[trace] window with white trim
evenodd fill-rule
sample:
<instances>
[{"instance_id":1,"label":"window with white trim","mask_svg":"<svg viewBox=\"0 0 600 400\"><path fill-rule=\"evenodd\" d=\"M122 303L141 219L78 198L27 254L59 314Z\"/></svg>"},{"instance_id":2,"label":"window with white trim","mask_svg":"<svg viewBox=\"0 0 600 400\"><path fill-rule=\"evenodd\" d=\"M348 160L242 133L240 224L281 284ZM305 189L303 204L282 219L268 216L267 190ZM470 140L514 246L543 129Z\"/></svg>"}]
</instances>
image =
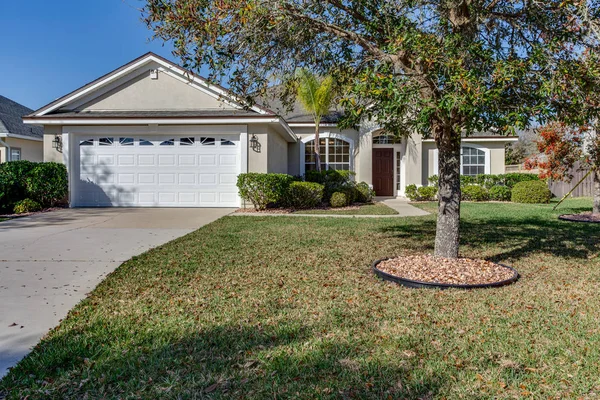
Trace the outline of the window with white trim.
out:
<instances>
[{"instance_id":1,"label":"window with white trim","mask_svg":"<svg viewBox=\"0 0 600 400\"><path fill-rule=\"evenodd\" d=\"M12 161L20 161L21 159L21 149L19 148L11 148L10 154L11 152L10 159Z\"/></svg>"},{"instance_id":2,"label":"window with white trim","mask_svg":"<svg viewBox=\"0 0 600 400\"><path fill-rule=\"evenodd\" d=\"M350 143L344 140L336 138L319 138L319 148L321 164L321 169L344 170L350 170ZM314 139L305 143L305 152L304 156L305 166L306 171L317 169L316 168L315 141Z\"/></svg>"},{"instance_id":3,"label":"window with white trim","mask_svg":"<svg viewBox=\"0 0 600 400\"><path fill-rule=\"evenodd\" d=\"M373 144L394 144L401 143L402 139L399 137L391 134L385 133L384 133L373 137Z\"/></svg>"},{"instance_id":4,"label":"window with white trim","mask_svg":"<svg viewBox=\"0 0 600 400\"><path fill-rule=\"evenodd\" d=\"M462 175L473 176L485 173L486 156L484 151L475 147L463 146L461 149L461 171Z\"/></svg>"}]
</instances>

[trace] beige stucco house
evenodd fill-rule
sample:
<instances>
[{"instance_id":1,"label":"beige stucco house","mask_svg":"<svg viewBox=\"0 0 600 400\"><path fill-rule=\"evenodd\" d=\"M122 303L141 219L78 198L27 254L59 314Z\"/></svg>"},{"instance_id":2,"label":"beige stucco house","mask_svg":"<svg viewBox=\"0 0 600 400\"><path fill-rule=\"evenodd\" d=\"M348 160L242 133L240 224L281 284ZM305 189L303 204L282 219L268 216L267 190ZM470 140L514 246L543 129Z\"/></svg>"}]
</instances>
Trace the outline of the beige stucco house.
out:
<instances>
[{"instance_id":1,"label":"beige stucco house","mask_svg":"<svg viewBox=\"0 0 600 400\"><path fill-rule=\"evenodd\" d=\"M70 178L70 200L72 206L236 207L240 205L236 184L237 175L244 172L271 172L301 175L314 166L314 124L309 116L299 108L283 115L260 105L247 108L224 88L209 84L205 80L154 54L149 53L25 116L24 122L44 127L44 160L64 162L67 166ZM356 180L371 183L379 196L403 196L406 184L424 185L437 168L435 143L416 135L398 142L367 122L359 129L341 130L337 128L334 113L323 120L320 143L323 167L356 171ZM479 136L463 140L463 174L504 173L504 147L507 142L517 139L495 136Z\"/></svg>"},{"instance_id":2,"label":"beige stucco house","mask_svg":"<svg viewBox=\"0 0 600 400\"><path fill-rule=\"evenodd\" d=\"M22 117L34 111L18 103L0 95L0 163L8 161L26 160L38 162L43 160L43 129L38 126L23 124Z\"/></svg>"}]
</instances>

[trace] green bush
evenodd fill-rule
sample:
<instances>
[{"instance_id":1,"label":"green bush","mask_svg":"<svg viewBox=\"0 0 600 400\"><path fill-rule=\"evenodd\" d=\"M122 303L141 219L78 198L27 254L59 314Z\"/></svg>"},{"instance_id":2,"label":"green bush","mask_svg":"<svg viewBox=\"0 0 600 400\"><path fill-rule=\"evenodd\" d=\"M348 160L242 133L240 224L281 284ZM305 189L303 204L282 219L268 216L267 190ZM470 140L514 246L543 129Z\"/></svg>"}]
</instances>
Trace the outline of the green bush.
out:
<instances>
[{"instance_id":1,"label":"green bush","mask_svg":"<svg viewBox=\"0 0 600 400\"><path fill-rule=\"evenodd\" d=\"M305 181L318 183L324 186L324 199L325 201L329 200L334 192L341 191L345 193L350 197L352 202L357 197L356 193L352 193L354 184L353 180L355 173L351 171L337 170L324 170L320 172L314 171L307 171L305 175Z\"/></svg>"},{"instance_id":2,"label":"green bush","mask_svg":"<svg viewBox=\"0 0 600 400\"><path fill-rule=\"evenodd\" d=\"M38 163L28 174L25 179L26 183L26 190L29 197L46 207L55 205L66 197L68 192L68 177L66 165L53 162L45 162L43 163Z\"/></svg>"},{"instance_id":3,"label":"green bush","mask_svg":"<svg viewBox=\"0 0 600 400\"><path fill-rule=\"evenodd\" d=\"M346 194L341 192L334 192L330 199L330 203L331 207L337 208L347 206L348 204L348 200Z\"/></svg>"},{"instance_id":4,"label":"green bush","mask_svg":"<svg viewBox=\"0 0 600 400\"><path fill-rule=\"evenodd\" d=\"M510 201L511 199L511 189L505 186L497 185L489 189L489 194L490 200L499 201Z\"/></svg>"},{"instance_id":5,"label":"green bush","mask_svg":"<svg viewBox=\"0 0 600 400\"><path fill-rule=\"evenodd\" d=\"M477 185L467 185L461 189L461 199L468 201L486 201L490 199L489 191L485 187Z\"/></svg>"},{"instance_id":6,"label":"green bush","mask_svg":"<svg viewBox=\"0 0 600 400\"><path fill-rule=\"evenodd\" d=\"M523 173L509 173L507 174L501 175L503 179L503 184L512 190L516 184L520 182L541 181L537 174Z\"/></svg>"},{"instance_id":7,"label":"green bush","mask_svg":"<svg viewBox=\"0 0 600 400\"><path fill-rule=\"evenodd\" d=\"M516 183L524 181L536 181L540 179L536 174L522 173L510 173L506 174L497 175L491 174L482 174L475 176L460 175L461 187L469 185L478 185L490 189L495 186L505 186L511 189ZM427 178L431 185L437 186L439 178L438 175L434 175Z\"/></svg>"},{"instance_id":8,"label":"green bush","mask_svg":"<svg viewBox=\"0 0 600 400\"><path fill-rule=\"evenodd\" d=\"M237 185L241 197L245 200L251 202L256 210L264 210L270 204L277 203L284 200L290 185L294 181L294 177L286 174L262 173L243 173L238 176Z\"/></svg>"},{"instance_id":9,"label":"green bush","mask_svg":"<svg viewBox=\"0 0 600 400\"><path fill-rule=\"evenodd\" d=\"M548 203L551 198L551 192L548 187L546 182L541 180L533 181L522 181L515 184L512 190L511 202L519 203Z\"/></svg>"},{"instance_id":10,"label":"green bush","mask_svg":"<svg viewBox=\"0 0 600 400\"><path fill-rule=\"evenodd\" d=\"M28 199L21 200L16 203L12 211L16 214L20 214L38 211L42 209L41 205L37 202L31 199L26 198Z\"/></svg>"},{"instance_id":11,"label":"green bush","mask_svg":"<svg viewBox=\"0 0 600 400\"><path fill-rule=\"evenodd\" d=\"M300 209L307 208L313 208L321 204L323 196L324 186L320 184L312 182L292 182L289 187L286 201L289 206Z\"/></svg>"},{"instance_id":12,"label":"green bush","mask_svg":"<svg viewBox=\"0 0 600 400\"><path fill-rule=\"evenodd\" d=\"M12 210L14 204L23 199L27 198L26 182L26 178L29 173L36 165L36 163L24 160L19 161L13 161L0 164L0 209L7 210Z\"/></svg>"},{"instance_id":13,"label":"green bush","mask_svg":"<svg viewBox=\"0 0 600 400\"><path fill-rule=\"evenodd\" d=\"M435 186L428 186L418 187L413 184L405 186L405 195L412 201L431 201L435 200L437 194L438 188Z\"/></svg>"},{"instance_id":14,"label":"green bush","mask_svg":"<svg viewBox=\"0 0 600 400\"><path fill-rule=\"evenodd\" d=\"M374 190L365 182L360 182L355 185L356 193L356 201L360 202L361 203L371 203L375 194Z\"/></svg>"}]
</instances>

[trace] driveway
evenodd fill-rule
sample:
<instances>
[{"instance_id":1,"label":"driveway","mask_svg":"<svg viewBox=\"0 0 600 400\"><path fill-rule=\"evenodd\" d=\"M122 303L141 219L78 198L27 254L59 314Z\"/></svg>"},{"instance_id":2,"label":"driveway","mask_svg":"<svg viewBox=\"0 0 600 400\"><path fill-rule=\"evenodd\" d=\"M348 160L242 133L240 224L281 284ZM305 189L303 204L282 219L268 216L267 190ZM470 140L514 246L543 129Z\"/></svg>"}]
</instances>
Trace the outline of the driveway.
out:
<instances>
[{"instance_id":1,"label":"driveway","mask_svg":"<svg viewBox=\"0 0 600 400\"><path fill-rule=\"evenodd\" d=\"M191 232L233 211L232 209L172 209L108 208L104 209L68 209L0 222L0 377L6 374L8 368L14 365L52 328L108 274L126 260L145 251Z\"/></svg>"}]
</instances>

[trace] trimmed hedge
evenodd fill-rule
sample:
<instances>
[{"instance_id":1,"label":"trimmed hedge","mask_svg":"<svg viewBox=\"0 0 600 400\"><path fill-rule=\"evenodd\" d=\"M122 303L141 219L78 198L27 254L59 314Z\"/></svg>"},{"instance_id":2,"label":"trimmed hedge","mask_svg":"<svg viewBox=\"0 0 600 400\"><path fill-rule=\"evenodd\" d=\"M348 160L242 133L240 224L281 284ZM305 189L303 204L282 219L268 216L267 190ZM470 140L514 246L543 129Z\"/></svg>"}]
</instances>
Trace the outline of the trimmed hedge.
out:
<instances>
[{"instance_id":1,"label":"trimmed hedge","mask_svg":"<svg viewBox=\"0 0 600 400\"><path fill-rule=\"evenodd\" d=\"M512 194L511 198L512 202L521 203L549 203L552 195L545 181L521 181L523 182L516 183L512 190Z\"/></svg>"},{"instance_id":2,"label":"trimmed hedge","mask_svg":"<svg viewBox=\"0 0 600 400\"><path fill-rule=\"evenodd\" d=\"M324 186L320 184L312 182L294 182L290 184L287 194L287 204L292 207L300 209L309 208L313 208L319 205L322 201L324 189Z\"/></svg>"},{"instance_id":3,"label":"trimmed hedge","mask_svg":"<svg viewBox=\"0 0 600 400\"><path fill-rule=\"evenodd\" d=\"M461 175L460 179L461 181L461 186L474 185L479 185L489 189L495 186L505 186L511 189L516 183L526 181L539 181L540 179L537 174L521 173L509 173L505 174L496 175L492 174L482 174L474 176ZM431 185L437 186L439 178L438 175L434 175L427 178Z\"/></svg>"},{"instance_id":4,"label":"trimmed hedge","mask_svg":"<svg viewBox=\"0 0 600 400\"><path fill-rule=\"evenodd\" d=\"M489 194L490 200L499 201L510 201L511 199L511 189L505 186L495 185L497 186L493 186L489 191Z\"/></svg>"},{"instance_id":5,"label":"trimmed hedge","mask_svg":"<svg viewBox=\"0 0 600 400\"><path fill-rule=\"evenodd\" d=\"M269 204L273 204L285 200L289 187L295 178L286 174L264 173L243 173L238 176L237 185L241 197L245 200L251 202L256 210L265 210Z\"/></svg>"},{"instance_id":6,"label":"trimmed hedge","mask_svg":"<svg viewBox=\"0 0 600 400\"><path fill-rule=\"evenodd\" d=\"M374 190L365 182L360 182L355 185L356 191L356 201L363 203L371 203L375 194Z\"/></svg>"},{"instance_id":7,"label":"trimmed hedge","mask_svg":"<svg viewBox=\"0 0 600 400\"><path fill-rule=\"evenodd\" d=\"M412 201L434 201L436 198L438 189L437 186L426 186L418 187L414 184L406 185L405 192L406 196Z\"/></svg>"},{"instance_id":8,"label":"trimmed hedge","mask_svg":"<svg viewBox=\"0 0 600 400\"><path fill-rule=\"evenodd\" d=\"M53 206L64 199L68 192L68 177L66 167L62 164L50 162L45 162L37 163L23 160L21 161L14 161L0 164L0 209L5 211L12 210L17 203L26 199L31 199L39 203L42 207Z\"/></svg>"},{"instance_id":9,"label":"trimmed hedge","mask_svg":"<svg viewBox=\"0 0 600 400\"><path fill-rule=\"evenodd\" d=\"M339 192L334 192L330 199L330 203L331 207L335 208L344 207L348 205L349 204L348 199L345 193Z\"/></svg>"},{"instance_id":10,"label":"trimmed hedge","mask_svg":"<svg viewBox=\"0 0 600 400\"><path fill-rule=\"evenodd\" d=\"M29 197L37 202L44 207L51 207L55 205L66 197L68 193L68 175L65 165L53 162L47 162L43 163L38 163L29 173L25 178L26 186L26 190Z\"/></svg>"},{"instance_id":11,"label":"trimmed hedge","mask_svg":"<svg viewBox=\"0 0 600 400\"><path fill-rule=\"evenodd\" d=\"M470 201L477 201L475 202L486 201L490 199L489 190L482 186L476 185L465 185L461 190L461 200Z\"/></svg>"}]
</instances>

